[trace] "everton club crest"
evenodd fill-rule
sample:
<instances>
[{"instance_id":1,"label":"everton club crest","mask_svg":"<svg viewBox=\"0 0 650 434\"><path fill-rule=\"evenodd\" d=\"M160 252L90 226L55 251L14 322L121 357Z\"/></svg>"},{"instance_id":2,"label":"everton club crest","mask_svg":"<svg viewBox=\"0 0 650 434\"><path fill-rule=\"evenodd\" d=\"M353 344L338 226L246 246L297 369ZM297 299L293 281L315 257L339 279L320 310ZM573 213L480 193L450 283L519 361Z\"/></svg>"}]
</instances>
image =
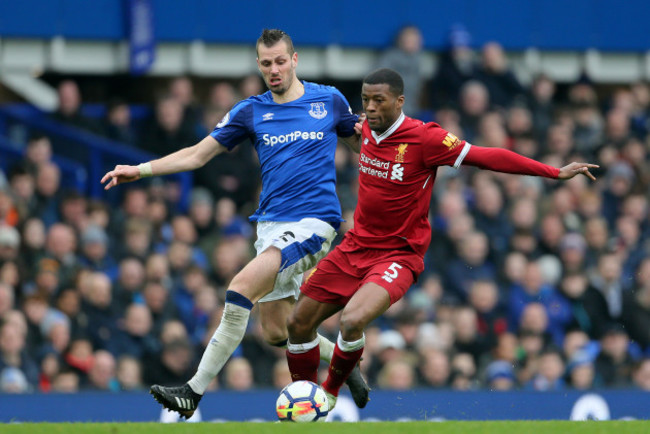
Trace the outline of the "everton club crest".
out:
<instances>
[{"instance_id":1,"label":"everton club crest","mask_svg":"<svg viewBox=\"0 0 650 434\"><path fill-rule=\"evenodd\" d=\"M311 103L311 108L309 112L310 116L311 116L316 119L322 119L326 116L328 112L325 108L325 106L324 102L318 102L316 103Z\"/></svg>"}]
</instances>

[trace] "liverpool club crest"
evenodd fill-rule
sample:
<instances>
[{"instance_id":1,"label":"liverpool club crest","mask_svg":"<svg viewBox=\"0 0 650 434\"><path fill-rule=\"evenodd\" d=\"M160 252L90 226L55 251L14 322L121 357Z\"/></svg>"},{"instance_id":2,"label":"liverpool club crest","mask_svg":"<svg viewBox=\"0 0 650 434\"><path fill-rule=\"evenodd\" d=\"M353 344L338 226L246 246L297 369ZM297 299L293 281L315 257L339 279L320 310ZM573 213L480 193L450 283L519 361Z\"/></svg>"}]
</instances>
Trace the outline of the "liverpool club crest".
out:
<instances>
[{"instance_id":1,"label":"liverpool club crest","mask_svg":"<svg viewBox=\"0 0 650 434\"><path fill-rule=\"evenodd\" d=\"M328 112L325 108L325 103L323 102L318 102L316 103L311 103L311 108L309 112L310 116L311 116L316 119L322 119L326 116Z\"/></svg>"},{"instance_id":2,"label":"liverpool club crest","mask_svg":"<svg viewBox=\"0 0 650 434\"><path fill-rule=\"evenodd\" d=\"M397 155L395 157L395 161L399 163L403 163L405 154L407 151L408 144L399 144L397 148L394 149L397 151Z\"/></svg>"}]
</instances>

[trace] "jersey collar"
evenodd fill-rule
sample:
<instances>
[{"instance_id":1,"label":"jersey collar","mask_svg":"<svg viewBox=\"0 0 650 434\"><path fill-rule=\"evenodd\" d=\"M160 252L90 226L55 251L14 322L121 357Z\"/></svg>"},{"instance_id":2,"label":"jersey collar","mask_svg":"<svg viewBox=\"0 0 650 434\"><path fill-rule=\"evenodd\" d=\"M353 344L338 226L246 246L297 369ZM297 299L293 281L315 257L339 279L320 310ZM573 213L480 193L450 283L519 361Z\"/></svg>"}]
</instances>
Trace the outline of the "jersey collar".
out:
<instances>
[{"instance_id":1,"label":"jersey collar","mask_svg":"<svg viewBox=\"0 0 650 434\"><path fill-rule=\"evenodd\" d=\"M405 118L403 111L400 115L398 118L390 128L380 135L376 135L375 131L371 131L372 136L375 140L377 144L388 137L400 127Z\"/></svg>"}]
</instances>

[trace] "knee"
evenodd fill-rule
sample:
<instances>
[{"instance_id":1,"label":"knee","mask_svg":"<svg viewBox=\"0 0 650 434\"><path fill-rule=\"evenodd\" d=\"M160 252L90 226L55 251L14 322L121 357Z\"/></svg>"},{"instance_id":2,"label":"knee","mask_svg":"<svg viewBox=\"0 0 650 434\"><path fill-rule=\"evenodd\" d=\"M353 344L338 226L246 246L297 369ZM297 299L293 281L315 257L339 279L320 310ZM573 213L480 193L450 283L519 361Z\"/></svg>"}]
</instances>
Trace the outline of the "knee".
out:
<instances>
[{"instance_id":1,"label":"knee","mask_svg":"<svg viewBox=\"0 0 650 434\"><path fill-rule=\"evenodd\" d=\"M290 340L290 342L295 343L303 343L307 342L311 340L312 336L315 332L316 327L310 322L301 320L299 317L292 313L287 319L287 328Z\"/></svg>"},{"instance_id":2,"label":"knee","mask_svg":"<svg viewBox=\"0 0 650 434\"><path fill-rule=\"evenodd\" d=\"M269 344L275 346L282 345L287 342L288 337L286 328L280 326L276 324L262 324L262 336L265 342Z\"/></svg>"},{"instance_id":3,"label":"knee","mask_svg":"<svg viewBox=\"0 0 650 434\"><path fill-rule=\"evenodd\" d=\"M340 322L341 334L344 340L349 341L360 339L362 335L366 325L366 321L360 316L353 313L343 311Z\"/></svg>"}]
</instances>

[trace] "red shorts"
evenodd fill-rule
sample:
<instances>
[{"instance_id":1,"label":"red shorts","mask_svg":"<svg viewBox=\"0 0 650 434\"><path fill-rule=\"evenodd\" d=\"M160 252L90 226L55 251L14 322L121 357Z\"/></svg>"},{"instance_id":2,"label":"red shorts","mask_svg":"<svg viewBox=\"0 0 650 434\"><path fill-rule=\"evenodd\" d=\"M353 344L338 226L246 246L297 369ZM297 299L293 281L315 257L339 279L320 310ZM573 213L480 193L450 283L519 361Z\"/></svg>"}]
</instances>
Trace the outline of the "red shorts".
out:
<instances>
[{"instance_id":1,"label":"red shorts","mask_svg":"<svg viewBox=\"0 0 650 434\"><path fill-rule=\"evenodd\" d=\"M343 242L318 263L316 268L301 287L301 291L307 296L319 302L341 305L346 305L360 287L369 282L375 283L384 288L389 294L391 304L401 299L423 270L424 266L423 259L414 252L406 249L394 250L371 249L354 245L346 236Z\"/></svg>"}]
</instances>

